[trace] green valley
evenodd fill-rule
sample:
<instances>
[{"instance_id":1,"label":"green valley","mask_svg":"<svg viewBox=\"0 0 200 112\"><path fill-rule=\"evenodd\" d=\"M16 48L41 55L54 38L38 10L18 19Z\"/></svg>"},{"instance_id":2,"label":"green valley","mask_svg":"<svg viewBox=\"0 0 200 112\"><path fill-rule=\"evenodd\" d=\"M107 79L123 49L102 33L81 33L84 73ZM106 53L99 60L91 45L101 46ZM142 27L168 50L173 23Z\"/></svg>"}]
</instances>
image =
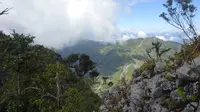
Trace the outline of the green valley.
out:
<instances>
[{"instance_id":1,"label":"green valley","mask_svg":"<svg viewBox=\"0 0 200 112\"><path fill-rule=\"evenodd\" d=\"M122 42L118 41L115 43L103 43L89 40L85 40L80 42L73 46L64 48L62 51L59 51L63 57L67 57L69 54L74 53L84 53L89 55L94 62L96 62L98 68L102 76L109 76L120 77L117 75L122 73L124 67L130 69L134 68L132 67L138 64L135 63L141 62L148 59L148 55L146 53L146 49L152 47L152 42L157 41L163 43L162 48L172 48L170 51L163 55L165 59L180 49L181 44L174 42L161 40L155 37L148 37L150 38L146 38L130 39L129 40ZM128 77L130 77L131 73L132 70L127 70L128 72ZM155 56L155 53L151 55Z\"/></svg>"}]
</instances>

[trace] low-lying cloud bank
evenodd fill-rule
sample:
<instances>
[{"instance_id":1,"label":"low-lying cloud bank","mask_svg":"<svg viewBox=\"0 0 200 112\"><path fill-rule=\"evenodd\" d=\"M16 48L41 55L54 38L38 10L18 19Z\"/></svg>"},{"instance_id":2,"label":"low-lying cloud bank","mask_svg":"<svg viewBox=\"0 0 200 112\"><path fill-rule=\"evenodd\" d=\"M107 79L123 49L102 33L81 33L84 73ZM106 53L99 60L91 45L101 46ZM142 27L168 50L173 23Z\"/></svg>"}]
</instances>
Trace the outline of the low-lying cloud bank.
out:
<instances>
[{"instance_id":1,"label":"low-lying cloud bank","mask_svg":"<svg viewBox=\"0 0 200 112\"><path fill-rule=\"evenodd\" d=\"M183 39L187 39L184 34L185 33L179 32L158 32L146 33L143 31L139 31L132 29L123 29L121 30L121 34L120 38L117 38L118 41L125 41L131 39L141 38L156 37L159 39L160 39L164 41L173 41L177 42L182 43Z\"/></svg>"}]
</instances>

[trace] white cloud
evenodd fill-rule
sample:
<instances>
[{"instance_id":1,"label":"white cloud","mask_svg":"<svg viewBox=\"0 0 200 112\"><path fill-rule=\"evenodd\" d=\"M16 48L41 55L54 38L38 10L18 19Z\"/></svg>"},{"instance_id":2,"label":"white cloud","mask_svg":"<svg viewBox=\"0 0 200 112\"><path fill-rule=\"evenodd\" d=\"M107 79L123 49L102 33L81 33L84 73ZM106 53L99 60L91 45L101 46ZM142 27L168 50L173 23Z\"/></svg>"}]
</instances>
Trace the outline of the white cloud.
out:
<instances>
[{"instance_id":1,"label":"white cloud","mask_svg":"<svg viewBox=\"0 0 200 112\"><path fill-rule=\"evenodd\" d=\"M155 37L164 41L172 41L181 43L184 40L182 39L186 39L185 35L182 34L184 33L178 32L163 32L145 33L144 31L140 31L136 29L130 28L125 28L127 29L123 29L119 30L123 33L122 34L121 38L118 38L118 40L124 41L125 39L125 41L129 39L135 39L139 38L143 37L141 38Z\"/></svg>"},{"instance_id":2,"label":"white cloud","mask_svg":"<svg viewBox=\"0 0 200 112\"><path fill-rule=\"evenodd\" d=\"M132 34L126 34L121 36L123 37L119 40L125 41L131 39L136 39L138 37L136 37Z\"/></svg>"},{"instance_id":3,"label":"white cloud","mask_svg":"<svg viewBox=\"0 0 200 112\"><path fill-rule=\"evenodd\" d=\"M127 35L123 35L121 39L119 40L125 41L131 38L131 37Z\"/></svg>"},{"instance_id":4,"label":"white cloud","mask_svg":"<svg viewBox=\"0 0 200 112\"><path fill-rule=\"evenodd\" d=\"M170 37L169 38L170 41L174 41L178 38L172 36Z\"/></svg>"},{"instance_id":5,"label":"white cloud","mask_svg":"<svg viewBox=\"0 0 200 112\"><path fill-rule=\"evenodd\" d=\"M119 11L120 10L118 2L111 0L4 0L1 8L9 7L13 7L9 15L3 16L0 19L0 25L1 23L0 29L4 30L5 32L9 32L9 29L16 29L16 31L25 33L29 33L32 35L36 36L35 42L48 46L57 48L61 48L64 44L68 45L71 42L82 39L90 39L108 41L112 41L113 36L118 36L118 28L116 27L116 23ZM78 7L74 8L78 2Z\"/></svg>"},{"instance_id":6,"label":"white cloud","mask_svg":"<svg viewBox=\"0 0 200 112\"><path fill-rule=\"evenodd\" d=\"M184 38L172 36L170 36L168 40L168 41L172 41L182 43L184 39ZM186 38L185 37L185 39L186 39Z\"/></svg>"},{"instance_id":7,"label":"white cloud","mask_svg":"<svg viewBox=\"0 0 200 112\"><path fill-rule=\"evenodd\" d=\"M155 36L158 38L164 41L168 41L168 39L164 36Z\"/></svg>"},{"instance_id":8,"label":"white cloud","mask_svg":"<svg viewBox=\"0 0 200 112\"><path fill-rule=\"evenodd\" d=\"M200 30L197 30L197 34L200 35Z\"/></svg>"},{"instance_id":9,"label":"white cloud","mask_svg":"<svg viewBox=\"0 0 200 112\"><path fill-rule=\"evenodd\" d=\"M142 37L143 38L147 37L147 34L145 32L141 31L140 30L137 34L138 37Z\"/></svg>"},{"instance_id":10,"label":"white cloud","mask_svg":"<svg viewBox=\"0 0 200 112\"><path fill-rule=\"evenodd\" d=\"M145 2L156 1L154 0L130 0L129 5L130 6L132 6L140 2Z\"/></svg>"}]
</instances>

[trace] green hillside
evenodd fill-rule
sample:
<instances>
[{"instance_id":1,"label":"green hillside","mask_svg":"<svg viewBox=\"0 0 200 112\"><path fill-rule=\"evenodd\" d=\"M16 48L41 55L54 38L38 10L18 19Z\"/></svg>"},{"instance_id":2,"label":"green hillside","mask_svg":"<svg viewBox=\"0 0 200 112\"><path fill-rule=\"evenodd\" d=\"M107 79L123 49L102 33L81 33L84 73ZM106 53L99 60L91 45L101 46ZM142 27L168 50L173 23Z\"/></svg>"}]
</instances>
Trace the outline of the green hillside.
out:
<instances>
[{"instance_id":1,"label":"green hillside","mask_svg":"<svg viewBox=\"0 0 200 112\"><path fill-rule=\"evenodd\" d=\"M60 51L60 52L64 58L65 57L72 53L84 53L89 55L97 64L101 75L111 75L118 76L115 74L121 74L121 70L124 66L131 65L133 66L135 64L139 61L147 60L148 58L147 54L146 53L146 49L152 47L152 42L157 41L157 40L162 43L163 43L162 47L165 48L172 48L172 50L171 50L165 54L164 53L164 57L168 57L180 48L180 44L175 42L167 41L163 41L159 39L153 37L151 38L145 38L131 39L124 42L117 42L114 44L97 42L93 41L87 40L82 41L75 45L71 47L67 47ZM155 56L155 53L151 55Z\"/></svg>"}]
</instances>

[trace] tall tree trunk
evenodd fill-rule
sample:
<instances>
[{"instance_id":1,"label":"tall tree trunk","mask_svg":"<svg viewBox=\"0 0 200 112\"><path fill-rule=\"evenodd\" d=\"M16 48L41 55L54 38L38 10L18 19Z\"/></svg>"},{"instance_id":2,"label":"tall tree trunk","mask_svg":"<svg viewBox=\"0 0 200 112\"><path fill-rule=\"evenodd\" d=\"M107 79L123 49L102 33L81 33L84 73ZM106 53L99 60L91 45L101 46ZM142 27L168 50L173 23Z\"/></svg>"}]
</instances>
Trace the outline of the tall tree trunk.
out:
<instances>
[{"instance_id":1,"label":"tall tree trunk","mask_svg":"<svg viewBox=\"0 0 200 112\"><path fill-rule=\"evenodd\" d=\"M21 74L17 73L17 96L20 96L21 92L20 85L20 75ZM19 112L20 109L19 106L20 108L19 104L19 100L17 100L17 106L18 104L17 108L17 112Z\"/></svg>"},{"instance_id":2,"label":"tall tree trunk","mask_svg":"<svg viewBox=\"0 0 200 112\"><path fill-rule=\"evenodd\" d=\"M21 94L20 85L20 75L21 74L17 73L17 94L20 95Z\"/></svg>"},{"instance_id":3,"label":"tall tree trunk","mask_svg":"<svg viewBox=\"0 0 200 112\"><path fill-rule=\"evenodd\" d=\"M59 78L59 74L57 70L56 74L56 83L57 93L56 98L57 96L57 103L59 107L60 97L60 89ZM59 65L57 61L57 68L58 70Z\"/></svg>"}]
</instances>

